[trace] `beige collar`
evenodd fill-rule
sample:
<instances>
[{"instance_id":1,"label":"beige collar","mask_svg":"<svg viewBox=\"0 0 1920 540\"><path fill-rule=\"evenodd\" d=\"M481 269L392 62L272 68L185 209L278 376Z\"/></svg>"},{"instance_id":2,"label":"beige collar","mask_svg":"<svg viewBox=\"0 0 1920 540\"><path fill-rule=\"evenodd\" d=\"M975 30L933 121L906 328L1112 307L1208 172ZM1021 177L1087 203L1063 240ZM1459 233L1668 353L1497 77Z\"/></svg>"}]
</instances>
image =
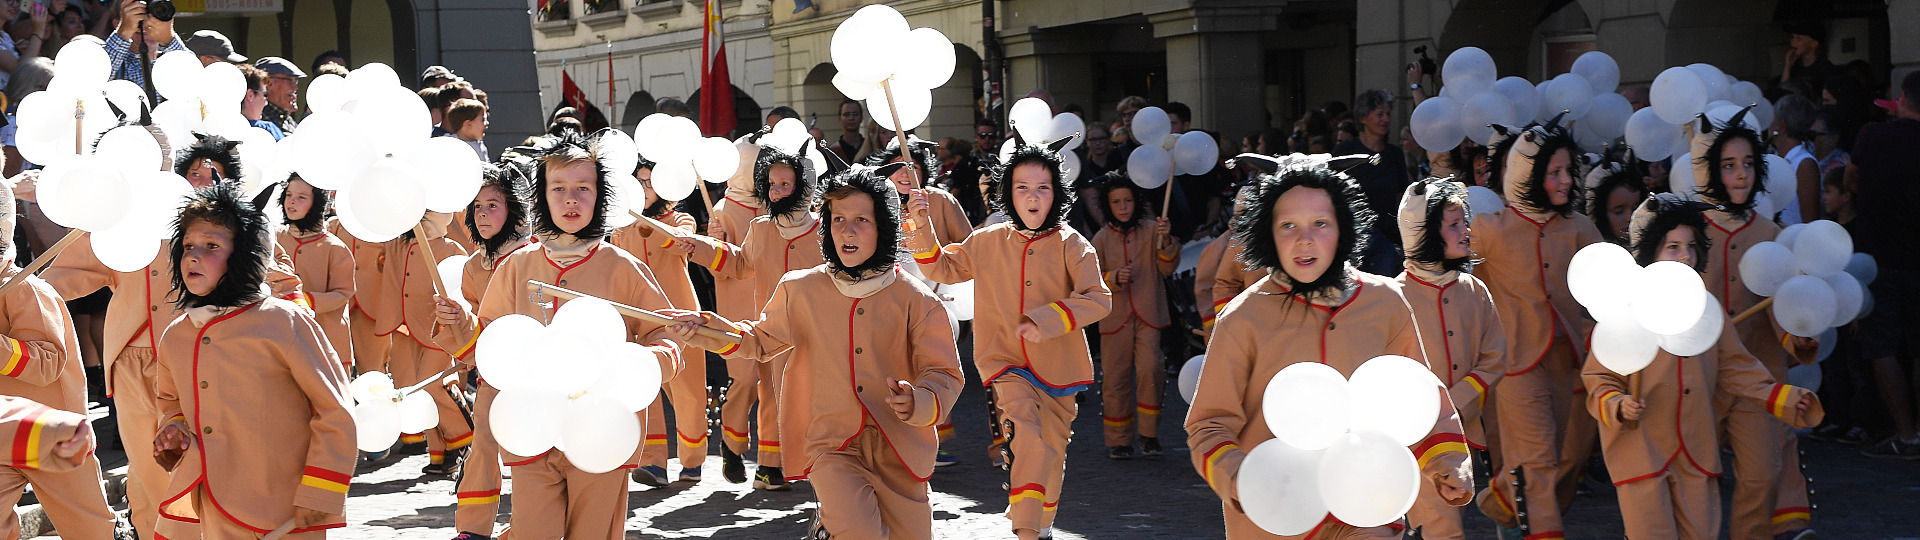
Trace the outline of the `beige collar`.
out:
<instances>
[{"instance_id":1,"label":"beige collar","mask_svg":"<svg viewBox=\"0 0 1920 540\"><path fill-rule=\"evenodd\" d=\"M792 240L808 233L817 225L817 215L810 211L805 212L799 212L789 215L773 216L772 221L776 226L781 237L786 240Z\"/></svg>"},{"instance_id":2,"label":"beige collar","mask_svg":"<svg viewBox=\"0 0 1920 540\"><path fill-rule=\"evenodd\" d=\"M863 299L872 296L898 280L902 271L896 266L885 271L875 273L857 280L845 280L838 273L828 272L835 287L841 294L850 298Z\"/></svg>"},{"instance_id":3,"label":"beige collar","mask_svg":"<svg viewBox=\"0 0 1920 540\"><path fill-rule=\"evenodd\" d=\"M584 239L568 234L559 234L549 238L543 237L540 243L547 257L554 263L560 266L568 266L585 259L591 255L600 243L600 239Z\"/></svg>"},{"instance_id":4,"label":"beige collar","mask_svg":"<svg viewBox=\"0 0 1920 540\"><path fill-rule=\"evenodd\" d=\"M1458 279L1459 271L1445 270L1439 263L1419 262L1408 260L1405 265L1406 271L1412 276L1424 282L1438 286L1444 286Z\"/></svg>"}]
</instances>

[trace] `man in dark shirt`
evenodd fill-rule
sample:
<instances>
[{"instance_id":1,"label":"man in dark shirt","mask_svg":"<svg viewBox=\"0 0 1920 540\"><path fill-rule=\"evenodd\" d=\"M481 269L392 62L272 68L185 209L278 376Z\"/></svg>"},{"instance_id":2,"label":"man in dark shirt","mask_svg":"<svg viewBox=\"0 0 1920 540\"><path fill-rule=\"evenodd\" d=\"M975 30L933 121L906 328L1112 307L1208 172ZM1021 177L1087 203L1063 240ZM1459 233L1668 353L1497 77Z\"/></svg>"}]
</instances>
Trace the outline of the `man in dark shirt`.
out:
<instances>
[{"instance_id":1,"label":"man in dark shirt","mask_svg":"<svg viewBox=\"0 0 1920 540\"><path fill-rule=\"evenodd\" d=\"M1920 327L1920 256L1909 246L1920 227L1920 161L1920 72L1913 72L1903 79L1893 121L1868 124L1859 131L1848 173L1856 183L1853 200L1857 209L1855 247L1875 257L1880 271L1869 287L1877 306L1863 321L1859 332L1862 357L1872 359L1879 390L1896 429L1895 436L1863 451L1866 456L1908 460L1920 459L1920 403L1913 390L1920 385L1920 370L1914 360L1920 357L1920 335L1913 330Z\"/></svg>"},{"instance_id":2,"label":"man in dark shirt","mask_svg":"<svg viewBox=\"0 0 1920 540\"><path fill-rule=\"evenodd\" d=\"M254 66L269 74L266 87L268 104L263 108L262 119L278 125L283 133L289 135L293 133L298 122L293 116L297 108L299 78L305 78L307 74L298 69L294 64L282 58L269 56L256 60Z\"/></svg>"},{"instance_id":3,"label":"man in dark shirt","mask_svg":"<svg viewBox=\"0 0 1920 540\"><path fill-rule=\"evenodd\" d=\"M1334 148L1332 155L1381 154L1377 163L1364 164L1345 171L1358 182L1376 219L1369 247L1358 266L1361 270L1380 275L1397 275L1403 265L1398 233L1397 214L1399 198L1411 181L1405 165L1403 151L1387 139L1392 121L1393 96L1384 90L1372 89L1357 95L1354 110L1360 129L1359 136L1342 142Z\"/></svg>"}]
</instances>

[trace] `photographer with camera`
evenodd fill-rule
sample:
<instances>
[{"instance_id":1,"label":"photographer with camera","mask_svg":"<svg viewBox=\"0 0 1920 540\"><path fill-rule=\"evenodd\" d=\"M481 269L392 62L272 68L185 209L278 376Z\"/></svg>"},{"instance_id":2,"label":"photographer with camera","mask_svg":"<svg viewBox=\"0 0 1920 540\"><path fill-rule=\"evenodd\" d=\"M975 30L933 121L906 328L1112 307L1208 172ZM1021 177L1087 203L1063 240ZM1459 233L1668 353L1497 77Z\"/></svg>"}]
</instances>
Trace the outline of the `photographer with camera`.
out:
<instances>
[{"instance_id":1,"label":"photographer with camera","mask_svg":"<svg viewBox=\"0 0 1920 540\"><path fill-rule=\"evenodd\" d=\"M143 71L143 63L150 63L162 53L177 50L186 50L185 44L173 30L174 6L172 0L122 0L120 8L120 21L117 31L106 38L104 47L110 59L112 78L124 79L146 88L146 75ZM146 50L147 59L140 59L137 51Z\"/></svg>"},{"instance_id":2,"label":"photographer with camera","mask_svg":"<svg viewBox=\"0 0 1920 540\"><path fill-rule=\"evenodd\" d=\"M1428 88L1437 88L1440 83L1440 74L1436 62L1427 55L1427 46L1419 46L1413 50L1420 57L1408 64L1406 70L1408 87L1415 106L1432 95L1438 95L1436 90L1430 93ZM1432 76L1432 85L1427 85L1425 79Z\"/></svg>"}]
</instances>

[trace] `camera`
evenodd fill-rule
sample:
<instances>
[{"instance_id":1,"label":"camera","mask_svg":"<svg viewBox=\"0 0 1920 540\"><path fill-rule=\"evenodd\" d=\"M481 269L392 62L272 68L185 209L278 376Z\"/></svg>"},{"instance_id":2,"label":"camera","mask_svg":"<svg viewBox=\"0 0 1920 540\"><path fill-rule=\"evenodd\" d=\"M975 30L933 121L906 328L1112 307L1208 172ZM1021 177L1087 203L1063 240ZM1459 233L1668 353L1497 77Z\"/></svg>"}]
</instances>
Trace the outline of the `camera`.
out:
<instances>
[{"instance_id":1,"label":"camera","mask_svg":"<svg viewBox=\"0 0 1920 540\"><path fill-rule=\"evenodd\" d=\"M1427 55L1427 46L1418 46L1413 51L1421 57L1417 61L1421 69L1422 73L1430 75L1437 75L1438 71L1438 67L1434 61ZM167 0L155 0L158 1L169 1Z\"/></svg>"},{"instance_id":2,"label":"camera","mask_svg":"<svg viewBox=\"0 0 1920 540\"><path fill-rule=\"evenodd\" d=\"M176 14L176 9L173 0L146 0L148 14L155 19L163 22L172 20Z\"/></svg>"}]
</instances>

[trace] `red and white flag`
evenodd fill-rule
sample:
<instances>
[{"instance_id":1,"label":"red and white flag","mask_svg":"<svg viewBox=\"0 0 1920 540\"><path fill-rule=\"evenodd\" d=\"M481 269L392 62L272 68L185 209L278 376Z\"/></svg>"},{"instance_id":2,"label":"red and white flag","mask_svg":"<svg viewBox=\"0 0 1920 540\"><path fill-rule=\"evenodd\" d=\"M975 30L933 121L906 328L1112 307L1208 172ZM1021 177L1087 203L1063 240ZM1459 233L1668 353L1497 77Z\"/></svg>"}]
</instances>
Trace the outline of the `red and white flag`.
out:
<instances>
[{"instance_id":1,"label":"red and white flag","mask_svg":"<svg viewBox=\"0 0 1920 540\"><path fill-rule=\"evenodd\" d=\"M572 79L568 73L563 68L562 73L562 96L563 100L567 105L576 108L584 115L588 105L587 97Z\"/></svg>"},{"instance_id":2,"label":"red and white flag","mask_svg":"<svg viewBox=\"0 0 1920 540\"><path fill-rule=\"evenodd\" d=\"M721 0L705 0L705 31L703 35L703 47L701 93L701 102L699 114L701 131L707 136L727 136L736 126L735 110L722 29Z\"/></svg>"}]
</instances>

